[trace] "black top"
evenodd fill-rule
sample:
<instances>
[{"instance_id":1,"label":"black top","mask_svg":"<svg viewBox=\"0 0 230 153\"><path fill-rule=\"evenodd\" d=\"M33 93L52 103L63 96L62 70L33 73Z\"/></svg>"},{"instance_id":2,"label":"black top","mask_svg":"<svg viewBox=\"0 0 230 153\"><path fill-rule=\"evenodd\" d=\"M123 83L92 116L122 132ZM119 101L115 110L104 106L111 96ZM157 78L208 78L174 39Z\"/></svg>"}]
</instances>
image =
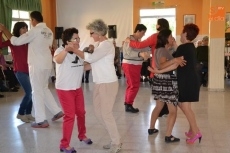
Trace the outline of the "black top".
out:
<instances>
[{"instance_id":1,"label":"black top","mask_svg":"<svg viewBox=\"0 0 230 153\"><path fill-rule=\"evenodd\" d=\"M177 71L178 87L179 93L179 97L178 101L181 102L194 102L199 101L199 92L200 88L199 79L196 69L196 62L197 64L196 55L196 49L193 43L187 43L179 46L176 51L175 56L176 57L184 56L184 60L188 61L184 67L178 66Z\"/></svg>"}]
</instances>

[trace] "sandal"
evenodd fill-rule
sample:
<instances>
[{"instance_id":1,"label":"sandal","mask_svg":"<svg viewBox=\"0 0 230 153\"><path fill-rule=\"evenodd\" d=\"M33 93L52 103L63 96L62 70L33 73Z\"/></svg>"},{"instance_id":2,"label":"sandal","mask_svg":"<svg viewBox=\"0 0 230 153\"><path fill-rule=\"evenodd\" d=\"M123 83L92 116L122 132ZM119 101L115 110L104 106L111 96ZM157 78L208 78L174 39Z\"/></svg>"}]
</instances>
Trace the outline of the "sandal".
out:
<instances>
[{"instance_id":1,"label":"sandal","mask_svg":"<svg viewBox=\"0 0 230 153\"><path fill-rule=\"evenodd\" d=\"M65 149L67 148L62 148L61 147L60 152L71 153L77 153L77 152L74 148L73 146L70 150Z\"/></svg>"},{"instance_id":2,"label":"sandal","mask_svg":"<svg viewBox=\"0 0 230 153\"><path fill-rule=\"evenodd\" d=\"M151 135L158 132L160 130L153 128L155 129L148 129L148 134Z\"/></svg>"},{"instance_id":3,"label":"sandal","mask_svg":"<svg viewBox=\"0 0 230 153\"><path fill-rule=\"evenodd\" d=\"M89 145L93 143L91 139L89 138L85 138L79 141L82 141Z\"/></svg>"}]
</instances>

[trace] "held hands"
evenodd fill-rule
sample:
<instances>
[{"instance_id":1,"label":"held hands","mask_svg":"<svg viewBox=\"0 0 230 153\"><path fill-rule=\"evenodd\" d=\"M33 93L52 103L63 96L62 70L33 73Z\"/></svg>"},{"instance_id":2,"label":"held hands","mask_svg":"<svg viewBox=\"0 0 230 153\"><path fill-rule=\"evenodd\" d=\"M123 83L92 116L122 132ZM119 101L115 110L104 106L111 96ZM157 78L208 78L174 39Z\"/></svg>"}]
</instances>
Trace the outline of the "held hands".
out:
<instances>
[{"instance_id":1,"label":"held hands","mask_svg":"<svg viewBox=\"0 0 230 153\"><path fill-rule=\"evenodd\" d=\"M70 42L66 42L69 44L65 45L65 51L70 52L72 52L70 51L74 52L79 49L79 43L77 41L74 41Z\"/></svg>"},{"instance_id":2,"label":"held hands","mask_svg":"<svg viewBox=\"0 0 230 153\"><path fill-rule=\"evenodd\" d=\"M156 69L158 68L153 68L149 66L148 67L147 69L151 72L157 74L161 73L160 70Z\"/></svg>"},{"instance_id":3,"label":"held hands","mask_svg":"<svg viewBox=\"0 0 230 153\"><path fill-rule=\"evenodd\" d=\"M178 57L173 59L175 63L176 63L182 67L185 66L187 61L183 59L185 58L182 56L180 57Z\"/></svg>"},{"instance_id":4,"label":"held hands","mask_svg":"<svg viewBox=\"0 0 230 153\"><path fill-rule=\"evenodd\" d=\"M140 52L139 55L141 57L145 60L144 61L149 59L150 57L150 52Z\"/></svg>"},{"instance_id":5,"label":"held hands","mask_svg":"<svg viewBox=\"0 0 230 153\"><path fill-rule=\"evenodd\" d=\"M94 45L90 44L89 47L88 52L92 54L94 51Z\"/></svg>"}]
</instances>

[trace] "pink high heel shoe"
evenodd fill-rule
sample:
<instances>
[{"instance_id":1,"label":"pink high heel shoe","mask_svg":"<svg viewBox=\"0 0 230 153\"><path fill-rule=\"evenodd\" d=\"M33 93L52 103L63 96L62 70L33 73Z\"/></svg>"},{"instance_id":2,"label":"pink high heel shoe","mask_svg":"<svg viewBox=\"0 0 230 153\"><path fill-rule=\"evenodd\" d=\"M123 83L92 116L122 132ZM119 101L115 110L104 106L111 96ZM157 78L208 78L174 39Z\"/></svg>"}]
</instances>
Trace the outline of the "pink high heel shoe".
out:
<instances>
[{"instance_id":1,"label":"pink high heel shoe","mask_svg":"<svg viewBox=\"0 0 230 153\"><path fill-rule=\"evenodd\" d=\"M194 144L195 141L199 139L199 143L200 143L202 138L202 135L199 131L194 137L190 138L189 138L186 140L187 144Z\"/></svg>"},{"instance_id":2,"label":"pink high heel shoe","mask_svg":"<svg viewBox=\"0 0 230 153\"><path fill-rule=\"evenodd\" d=\"M185 133L186 137L191 138L192 136L192 132L190 131L186 132Z\"/></svg>"}]
</instances>

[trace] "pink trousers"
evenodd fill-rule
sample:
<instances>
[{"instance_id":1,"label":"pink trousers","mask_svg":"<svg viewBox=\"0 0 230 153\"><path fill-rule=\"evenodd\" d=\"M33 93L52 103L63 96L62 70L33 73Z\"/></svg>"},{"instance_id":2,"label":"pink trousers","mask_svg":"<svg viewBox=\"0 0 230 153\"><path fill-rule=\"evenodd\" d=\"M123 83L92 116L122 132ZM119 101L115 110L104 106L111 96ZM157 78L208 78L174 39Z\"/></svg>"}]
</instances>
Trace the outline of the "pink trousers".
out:
<instances>
[{"instance_id":1,"label":"pink trousers","mask_svg":"<svg viewBox=\"0 0 230 153\"><path fill-rule=\"evenodd\" d=\"M125 103L128 104L133 104L135 98L138 92L140 85L140 74L142 65L136 65L124 63L122 65L123 70L125 74L126 79L126 83L127 87L126 88L125 99Z\"/></svg>"},{"instance_id":2,"label":"pink trousers","mask_svg":"<svg viewBox=\"0 0 230 153\"><path fill-rule=\"evenodd\" d=\"M85 138L86 138L85 115L84 100L82 88L80 88L75 90L71 90L65 91L67 90L61 90L57 89L57 92L59 99L60 102L65 115L63 118L63 130L62 128L63 133L63 137L61 140L60 148L61 147L65 147L63 148L69 147L70 142L73 129L74 125L75 117L76 115L77 121L78 133L78 138L81 140Z\"/></svg>"}]
</instances>

